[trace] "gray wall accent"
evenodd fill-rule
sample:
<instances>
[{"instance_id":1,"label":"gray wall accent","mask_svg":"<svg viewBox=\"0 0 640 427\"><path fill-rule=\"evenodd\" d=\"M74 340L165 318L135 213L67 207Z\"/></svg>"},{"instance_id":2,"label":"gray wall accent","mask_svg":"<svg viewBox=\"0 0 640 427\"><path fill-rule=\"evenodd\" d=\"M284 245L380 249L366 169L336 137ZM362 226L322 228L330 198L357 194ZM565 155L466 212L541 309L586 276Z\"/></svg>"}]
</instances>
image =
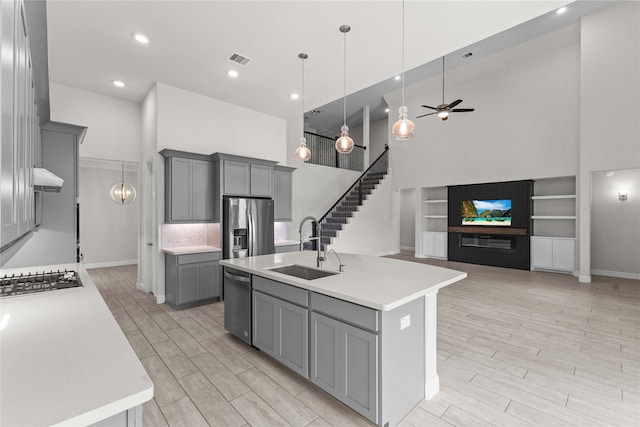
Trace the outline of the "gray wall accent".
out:
<instances>
[{"instance_id":1,"label":"gray wall accent","mask_svg":"<svg viewBox=\"0 0 640 427\"><path fill-rule=\"evenodd\" d=\"M630 273L640 279L640 221L638 217L640 210L640 168L613 171L613 175L607 176L605 171L592 173L591 236L591 266L593 274L602 274L608 272ZM620 201L618 197L618 189L627 189L628 197L626 201Z\"/></svg>"},{"instance_id":2,"label":"gray wall accent","mask_svg":"<svg viewBox=\"0 0 640 427\"><path fill-rule=\"evenodd\" d=\"M401 248L415 248L415 208L416 210L415 201L415 189L400 190L400 244Z\"/></svg>"}]
</instances>

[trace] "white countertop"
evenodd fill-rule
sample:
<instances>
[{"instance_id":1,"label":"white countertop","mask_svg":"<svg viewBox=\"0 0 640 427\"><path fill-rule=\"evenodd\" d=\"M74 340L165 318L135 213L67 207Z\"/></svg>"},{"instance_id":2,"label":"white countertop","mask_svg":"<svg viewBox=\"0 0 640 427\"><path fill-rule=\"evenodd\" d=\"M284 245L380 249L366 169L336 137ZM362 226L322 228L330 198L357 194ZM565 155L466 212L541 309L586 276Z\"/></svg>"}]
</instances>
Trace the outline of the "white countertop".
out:
<instances>
[{"instance_id":1,"label":"white countertop","mask_svg":"<svg viewBox=\"0 0 640 427\"><path fill-rule=\"evenodd\" d=\"M0 299L0 320L9 316L5 329L0 331L0 426L89 425L150 400L153 396L153 384L89 276L77 263L67 265L0 270L0 275L62 268L79 271L83 287L4 298Z\"/></svg>"},{"instance_id":2,"label":"white countertop","mask_svg":"<svg viewBox=\"0 0 640 427\"><path fill-rule=\"evenodd\" d=\"M180 247L166 248L162 248L162 251L174 255L179 255L200 253L215 252L219 252L222 250L218 247L202 245L204 246L190 246Z\"/></svg>"},{"instance_id":3,"label":"white countertop","mask_svg":"<svg viewBox=\"0 0 640 427\"><path fill-rule=\"evenodd\" d=\"M296 245L297 247L300 243L299 241L291 240L275 240L274 242L274 246L291 246Z\"/></svg>"},{"instance_id":4,"label":"white countertop","mask_svg":"<svg viewBox=\"0 0 640 427\"><path fill-rule=\"evenodd\" d=\"M345 265L343 273L313 280L307 280L274 272L268 269L294 264L316 267L316 251L302 251L235 259L221 260L221 264L305 289L383 311L391 310L415 299L430 294L434 294L441 288L466 278L467 273L424 264L373 256L339 253L340 258ZM338 271L338 263L334 254L328 254L328 259L323 266L323 270Z\"/></svg>"}]
</instances>

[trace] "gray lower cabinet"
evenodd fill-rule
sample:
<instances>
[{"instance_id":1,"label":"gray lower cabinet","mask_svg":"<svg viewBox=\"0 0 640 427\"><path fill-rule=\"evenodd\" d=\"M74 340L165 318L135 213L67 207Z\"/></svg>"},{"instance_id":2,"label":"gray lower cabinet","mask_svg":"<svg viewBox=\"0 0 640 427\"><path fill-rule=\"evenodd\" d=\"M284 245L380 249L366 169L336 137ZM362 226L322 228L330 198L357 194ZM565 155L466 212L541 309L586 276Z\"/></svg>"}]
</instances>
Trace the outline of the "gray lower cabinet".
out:
<instances>
[{"instance_id":1,"label":"gray lower cabinet","mask_svg":"<svg viewBox=\"0 0 640 427\"><path fill-rule=\"evenodd\" d=\"M208 253L179 255L165 254L165 282L166 302L175 309L182 309L210 302L219 299L221 295L221 272L219 263L220 252Z\"/></svg>"},{"instance_id":2,"label":"gray lower cabinet","mask_svg":"<svg viewBox=\"0 0 640 427\"><path fill-rule=\"evenodd\" d=\"M308 378L309 357L308 350L308 309L304 306L298 305L293 302L305 304L308 292L285 284L254 276L253 281L253 345L271 356L303 377ZM273 293L273 295L268 295L260 290ZM294 302L285 301L282 297L290 299Z\"/></svg>"},{"instance_id":3,"label":"gray lower cabinet","mask_svg":"<svg viewBox=\"0 0 640 427\"><path fill-rule=\"evenodd\" d=\"M319 387L331 394L373 422L378 423L378 335L374 333L356 327L316 312L311 312L311 365L310 380Z\"/></svg>"},{"instance_id":4,"label":"gray lower cabinet","mask_svg":"<svg viewBox=\"0 0 640 427\"><path fill-rule=\"evenodd\" d=\"M291 245L285 245L275 246L275 253L279 253L294 252L300 251L300 245L298 244L293 244Z\"/></svg>"}]
</instances>

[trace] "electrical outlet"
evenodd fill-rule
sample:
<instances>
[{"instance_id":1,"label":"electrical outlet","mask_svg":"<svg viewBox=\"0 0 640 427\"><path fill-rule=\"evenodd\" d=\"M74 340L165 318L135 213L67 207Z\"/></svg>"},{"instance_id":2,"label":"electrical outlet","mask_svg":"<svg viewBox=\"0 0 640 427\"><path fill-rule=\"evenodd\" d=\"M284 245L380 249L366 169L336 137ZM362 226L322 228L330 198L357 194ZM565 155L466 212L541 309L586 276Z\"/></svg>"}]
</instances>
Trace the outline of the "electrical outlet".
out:
<instances>
[{"instance_id":1,"label":"electrical outlet","mask_svg":"<svg viewBox=\"0 0 640 427\"><path fill-rule=\"evenodd\" d=\"M406 316L401 317L400 322L400 329L402 330L410 326L410 315L406 315Z\"/></svg>"}]
</instances>

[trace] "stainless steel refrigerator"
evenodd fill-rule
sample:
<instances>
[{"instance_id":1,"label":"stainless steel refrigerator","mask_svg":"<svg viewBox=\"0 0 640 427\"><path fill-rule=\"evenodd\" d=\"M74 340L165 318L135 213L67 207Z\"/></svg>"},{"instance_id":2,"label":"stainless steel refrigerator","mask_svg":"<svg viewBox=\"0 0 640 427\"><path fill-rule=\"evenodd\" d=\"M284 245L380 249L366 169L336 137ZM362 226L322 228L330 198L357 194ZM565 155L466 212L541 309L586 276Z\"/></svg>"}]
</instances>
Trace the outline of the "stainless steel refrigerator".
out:
<instances>
[{"instance_id":1,"label":"stainless steel refrigerator","mask_svg":"<svg viewBox=\"0 0 640 427\"><path fill-rule=\"evenodd\" d=\"M273 200L269 199L228 197L224 196L223 203L222 241L224 259L240 258L274 253L274 209ZM223 292L225 304L224 325L227 330L248 344L252 344L251 274L245 272L224 267L224 288Z\"/></svg>"},{"instance_id":2,"label":"stainless steel refrigerator","mask_svg":"<svg viewBox=\"0 0 640 427\"><path fill-rule=\"evenodd\" d=\"M272 199L255 198L223 197L223 206L222 238L223 248L223 259L229 259L262 255L274 253L274 204Z\"/></svg>"}]
</instances>

